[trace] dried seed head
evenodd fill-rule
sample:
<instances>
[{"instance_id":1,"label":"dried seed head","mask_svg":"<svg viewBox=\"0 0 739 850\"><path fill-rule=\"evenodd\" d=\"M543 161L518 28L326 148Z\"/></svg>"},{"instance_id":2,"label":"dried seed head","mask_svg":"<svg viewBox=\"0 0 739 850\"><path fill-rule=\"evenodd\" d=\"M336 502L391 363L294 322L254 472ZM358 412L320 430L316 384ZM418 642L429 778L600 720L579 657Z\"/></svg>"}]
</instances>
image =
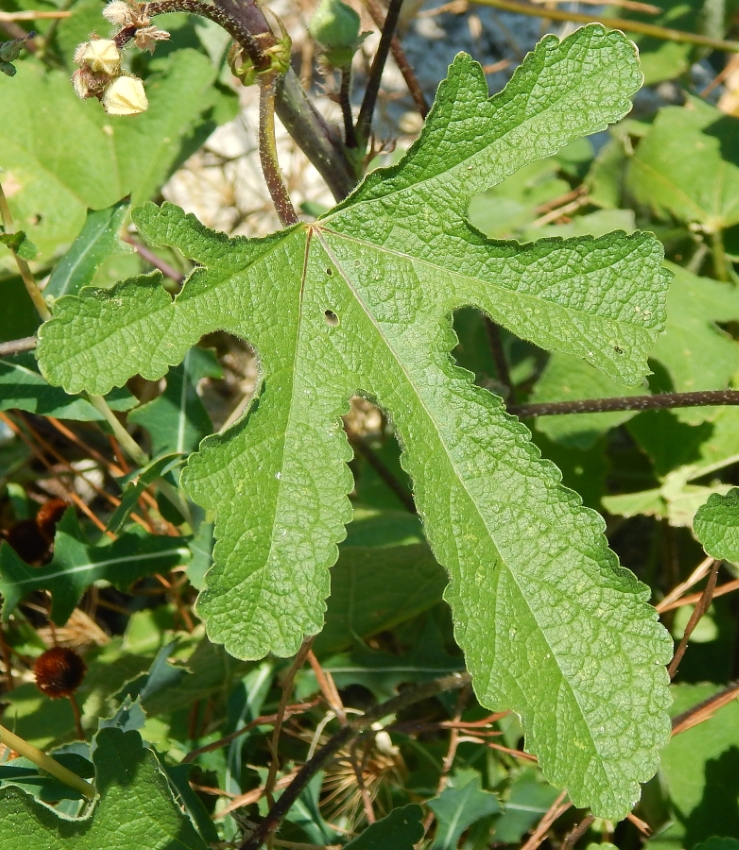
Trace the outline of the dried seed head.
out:
<instances>
[{"instance_id":1,"label":"dried seed head","mask_svg":"<svg viewBox=\"0 0 739 850\"><path fill-rule=\"evenodd\" d=\"M102 98L102 102L107 113L111 115L134 115L146 111L148 107L148 102L142 81L136 77L128 75L121 75L115 79L106 90Z\"/></svg>"},{"instance_id":2,"label":"dried seed head","mask_svg":"<svg viewBox=\"0 0 739 850\"><path fill-rule=\"evenodd\" d=\"M160 29L152 25L138 30L134 38L135 45L141 50L147 50L153 54L157 41L169 40L170 36L169 32Z\"/></svg>"},{"instance_id":3,"label":"dried seed head","mask_svg":"<svg viewBox=\"0 0 739 850\"><path fill-rule=\"evenodd\" d=\"M44 652L36 661L34 667L34 674L37 686L43 693L53 699L70 696L79 686L83 679L87 668L82 658L72 649L57 646Z\"/></svg>"},{"instance_id":4,"label":"dried seed head","mask_svg":"<svg viewBox=\"0 0 739 850\"><path fill-rule=\"evenodd\" d=\"M102 98L103 94L110 83L111 79L107 74L96 73L86 66L82 66L73 73L71 81L75 92L77 96L83 99L93 97Z\"/></svg>"},{"instance_id":5,"label":"dried seed head","mask_svg":"<svg viewBox=\"0 0 739 850\"><path fill-rule=\"evenodd\" d=\"M95 39L78 46L74 56L74 61L81 66L90 68L93 72L116 76L120 71L121 53L115 42L111 39Z\"/></svg>"}]
</instances>

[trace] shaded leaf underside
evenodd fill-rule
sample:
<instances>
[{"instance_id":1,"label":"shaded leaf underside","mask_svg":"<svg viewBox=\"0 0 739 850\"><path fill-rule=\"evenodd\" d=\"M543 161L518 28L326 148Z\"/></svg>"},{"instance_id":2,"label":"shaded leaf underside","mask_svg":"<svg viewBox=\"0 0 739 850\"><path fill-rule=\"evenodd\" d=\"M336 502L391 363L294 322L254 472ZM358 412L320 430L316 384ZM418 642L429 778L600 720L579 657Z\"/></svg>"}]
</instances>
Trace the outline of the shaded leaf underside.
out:
<instances>
[{"instance_id":1,"label":"shaded leaf underside","mask_svg":"<svg viewBox=\"0 0 739 850\"><path fill-rule=\"evenodd\" d=\"M669 733L666 664L672 645L646 602L649 594L607 549L602 519L560 484L560 474L529 441L529 432L448 357L455 340L449 315L460 307L473 304L520 336L581 357L623 383L637 383L646 371L646 355L664 321L665 276L658 242L647 234L612 233L600 239L544 240L527 246L486 240L463 219L469 198L523 165L623 115L639 82L633 48L621 35L588 26L561 44L545 38L501 94L489 100L480 67L464 55L455 61L421 137L398 167L373 173L347 201L316 223L297 226L262 240L231 239L212 233L171 205L146 207L133 217L149 242L174 247L200 264L174 302L154 277L128 281L107 294L84 289L79 299L61 299L43 332L39 357L46 376L70 391L104 392L136 372L157 379L206 333L219 328L249 340L259 354L263 381L246 417L228 432L205 440L183 474L183 485L198 503L217 512L215 562L197 606L211 637L242 658L295 653L303 636L320 631L337 546L351 517L350 451L339 420L355 392L369 397L392 417L429 542L452 579L446 593L479 700L491 708L511 708L522 716L529 750L538 755L549 782L567 787L574 802L610 818L622 818L638 796L638 785L656 769L656 751Z\"/></svg>"}]
</instances>

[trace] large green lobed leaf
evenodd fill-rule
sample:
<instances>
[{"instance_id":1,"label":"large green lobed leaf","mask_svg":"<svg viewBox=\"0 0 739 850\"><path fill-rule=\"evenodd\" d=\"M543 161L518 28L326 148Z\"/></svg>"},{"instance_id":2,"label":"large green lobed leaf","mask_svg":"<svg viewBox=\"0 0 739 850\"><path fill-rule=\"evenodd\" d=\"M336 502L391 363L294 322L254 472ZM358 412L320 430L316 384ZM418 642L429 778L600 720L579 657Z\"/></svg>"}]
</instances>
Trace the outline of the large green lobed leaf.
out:
<instances>
[{"instance_id":1,"label":"large green lobed leaf","mask_svg":"<svg viewBox=\"0 0 739 850\"><path fill-rule=\"evenodd\" d=\"M547 36L521 66L503 93L489 99L481 67L463 54L455 60L419 139L397 167L372 173L344 203L315 223L298 225L264 239L244 240L213 233L172 205L144 207L133 216L143 236L152 243L174 247L199 265L174 301L155 276L127 281L108 293L89 289L55 304L54 319L42 329L39 355L44 375L69 391L105 392L137 373L159 379L204 334L219 328L249 340L260 356L262 382L246 417L227 432L207 439L181 477L192 498L217 514L214 562L198 605L212 638L243 659L296 652L304 635L321 630L331 567L352 512L347 496L353 484L346 463L352 455L339 421L352 394L363 393L391 415L429 542L452 579L446 594L478 697L486 707L512 709L522 716L528 743L552 783L567 787L574 802L610 818L623 818L657 765L657 751L669 734L666 664L673 646L647 602L650 591L618 565L603 536L603 520L561 485L557 467L541 458L526 428L452 362L451 312L465 305L477 306L513 332L540 345L581 357L621 383L636 385L647 371L646 355L664 324L664 298L669 276L661 269L662 249L652 235L612 233L600 238L548 239L528 245L487 240L465 221L468 200L532 160L550 155L576 137L601 129L627 112L640 80L634 48L621 34L592 25L561 42Z\"/></svg>"},{"instance_id":2,"label":"large green lobed leaf","mask_svg":"<svg viewBox=\"0 0 739 850\"><path fill-rule=\"evenodd\" d=\"M20 846L45 850L137 850L144 847L148 850L206 850L207 846L173 798L167 778L153 753L144 748L138 732L107 728L98 732L93 759L96 770L95 784L100 798L91 814L81 819L62 818L15 787L0 790L0 850L16 850Z\"/></svg>"}]
</instances>

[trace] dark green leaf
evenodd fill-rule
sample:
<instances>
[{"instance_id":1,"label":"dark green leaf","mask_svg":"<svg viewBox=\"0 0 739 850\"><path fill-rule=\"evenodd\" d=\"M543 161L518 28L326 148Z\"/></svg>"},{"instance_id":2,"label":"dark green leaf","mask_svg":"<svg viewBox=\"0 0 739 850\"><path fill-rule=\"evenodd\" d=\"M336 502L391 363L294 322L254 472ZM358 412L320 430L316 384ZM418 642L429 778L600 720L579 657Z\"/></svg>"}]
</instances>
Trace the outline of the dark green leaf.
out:
<instances>
[{"instance_id":1,"label":"dark green leaf","mask_svg":"<svg viewBox=\"0 0 739 850\"><path fill-rule=\"evenodd\" d=\"M481 790L480 775L476 775L461 787L447 787L441 795L426 803L436 816L437 822L436 836L431 850L450 850L457 847L460 836L471 825L485 816L498 813L501 809L495 794Z\"/></svg>"},{"instance_id":2,"label":"dark green leaf","mask_svg":"<svg viewBox=\"0 0 739 850\"><path fill-rule=\"evenodd\" d=\"M48 283L44 290L44 295L58 298L67 294L75 294L84 286L90 285L102 263L114 254L132 253L133 249L120 240L120 231L129 209L129 202L125 199L117 202L111 206L100 210L88 210L86 219L83 229L72 245L55 266Z\"/></svg>"},{"instance_id":3,"label":"dark green leaf","mask_svg":"<svg viewBox=\"0 0 739 850\"><path fill-rule=\"evenodd\" d=\"M414 845L421 840L424 834L424 829L422 823L423 811L420 806L412 804L394 810L388 815L370 826L356 838L345 845L345 850L413 850Z\"/></svg>"},{"instance_id":4,"label":"dark green leaf","mask_svg":"<svg viewBox=\"0 0 739 850\"><path fill-rule=\"evenodd\" d=\"M166 572L189 559L189 549L177 538L153 536L134 530L127 532L112 542L106 540L98 545L92 545L84 537L73 510L69 508L57 527L53 561L41 567L33 567L24 563L6 541L0 547L0 591L3 596L2 616L6 619L25 596L37 590L46 590L52 594L51 618L59 627L66 622L85 590L97 580L107 580L119 589L125 589L138 578L158 572Z\"/></svg>"}]
</instances>

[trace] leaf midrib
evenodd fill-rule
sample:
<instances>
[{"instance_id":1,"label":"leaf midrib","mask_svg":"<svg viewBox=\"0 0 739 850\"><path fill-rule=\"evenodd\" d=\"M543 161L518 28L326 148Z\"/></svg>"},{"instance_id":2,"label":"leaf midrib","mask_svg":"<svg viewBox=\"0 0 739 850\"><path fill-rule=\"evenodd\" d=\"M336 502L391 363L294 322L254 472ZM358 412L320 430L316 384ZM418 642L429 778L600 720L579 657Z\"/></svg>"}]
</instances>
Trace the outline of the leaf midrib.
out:
<instances>
[{"instance_id":1,"label":"leaf midrib","mask_svg":"<svg viewBox=\"0 0 739 850\"><path fill-rule=\"evenodd\" d=\"M338 258L333 253L323 237L321 230L316 227L314 229L322 246L340 273L347 287L393 357L418 403L436 433L438 442L447 458L449 465L478 516L494 549L498 554L501 562L515 583L521 598L551 653L551 657L555 660L561 683L565 683L580 713L582 723L591 741L592 751L604 766L604 761L594 741L590 727L576 693L560 667L558 657L530 604L529 600L522 588L519 578L501 553L493 535L475 499L468 489L466 481L459 471L438 428L435 418L430 412L425 402L420 396L403 363L351 281Z\"/></svg>"}]
</instances>

